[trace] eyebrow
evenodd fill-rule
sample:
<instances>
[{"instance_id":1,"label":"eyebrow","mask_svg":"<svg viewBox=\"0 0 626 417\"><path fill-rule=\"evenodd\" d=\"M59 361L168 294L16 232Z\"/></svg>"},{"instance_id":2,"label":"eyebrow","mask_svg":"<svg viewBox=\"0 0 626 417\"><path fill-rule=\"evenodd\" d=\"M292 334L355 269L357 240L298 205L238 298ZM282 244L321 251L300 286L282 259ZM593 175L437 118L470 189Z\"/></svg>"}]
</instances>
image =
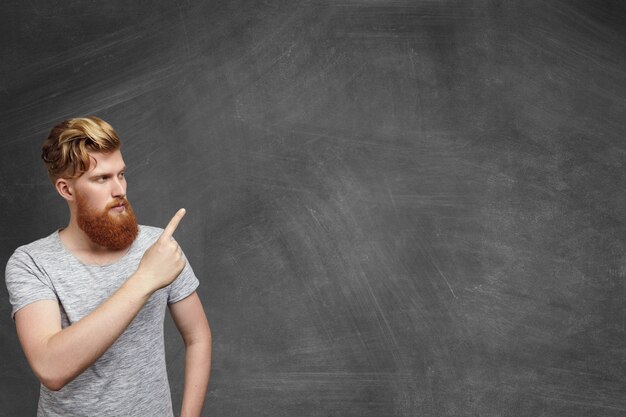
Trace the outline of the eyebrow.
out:
<instances>
[{"instance_id":1,"label":"eyebrow","mask_svg":"<svg viewBox=\"0 0 626 417\"><path fill-rule=\"evenodd\" d=\"M99 178L100 177L107 176L111 175L111 172L102 171L104 172L97 173L93 173L88 177L91 179ZM125 165L119 172L118 170L118 174L122 172L126 171L127 167Z\"/></svg>"}]
</instances>

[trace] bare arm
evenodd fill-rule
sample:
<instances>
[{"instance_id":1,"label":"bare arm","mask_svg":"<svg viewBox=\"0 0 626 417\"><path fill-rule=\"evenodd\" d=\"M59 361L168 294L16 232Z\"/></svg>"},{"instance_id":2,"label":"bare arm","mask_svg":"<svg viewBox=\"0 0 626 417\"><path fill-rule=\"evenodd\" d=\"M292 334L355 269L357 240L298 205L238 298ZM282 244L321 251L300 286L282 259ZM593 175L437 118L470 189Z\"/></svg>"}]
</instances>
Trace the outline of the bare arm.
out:
<instances>
[{"instance_id":1,"label":"bare arm","mask_svg":"<svg viewBox=\"0 0 626 417\"><path fill-rule=\"evenodd\" d=\"M179 210L157 241L146 251L137 270L114 294L88 315L67 328L62 329L59 306L55 301L47 300L35 302L19 310L15 316L16 326L19 339L31 368L40 381L49 389L58 390L74 379L97 360L115 341L121 335L154 292L172 282L183 269L185 262L180 249L175 241L171 240L171 236L184 215L184 210Z\"/></svg>"},{"instance_id":2,"label":"bare arm","mask_svg":"<svg viewBox=\"0 0 626 417\"><path fill-rule=\"evenodd\" d=\"M186 298L169 306L172 317L183 339L185 346L185 367L184 390L180 417L199 417L201 414L208 386L211 364L211 333L207 319L198 295L195 292Z\"/></svg>"},{"instance_id":3,"label":"bare arm","mask_svg":"<svg viewBox=\"0 0 626 417\"><path fill-rule=\"evenodd\" d=\"M140 286L135 284L135 280L129 279L122 287L94 311L73 325L62 330L59 306L56 301L47 300L36 302L25 307L17 312L15 318L18 336L28 361L34 373L45 386L52 390L58 390L76 377L97 360L120 336L148 299L151 293Z\"/></svg>"}]
</instances>

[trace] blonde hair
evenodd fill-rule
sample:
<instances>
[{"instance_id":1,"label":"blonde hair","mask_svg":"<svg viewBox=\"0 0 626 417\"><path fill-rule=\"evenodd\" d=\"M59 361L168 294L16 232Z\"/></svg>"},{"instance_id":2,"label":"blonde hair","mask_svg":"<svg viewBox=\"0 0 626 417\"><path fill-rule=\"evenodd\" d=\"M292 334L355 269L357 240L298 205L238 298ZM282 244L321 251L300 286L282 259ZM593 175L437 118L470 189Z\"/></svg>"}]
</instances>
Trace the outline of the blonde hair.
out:
<instances>
[{"instance_id":1,"label":"blonde hair","mask_svg":"<svg viewBox=\"0 0 626 417\"><path fill-rule=\"evenodd\" d=\"M95 116L89 117L68 119L53 127L48 137L42 145L42 158L46 166L49 178L53 183L59 178L78 178L90 168L90 159L89 152L98 152L107 153L112 152L120 148L121 142L114 129L106 122Z\"/></svg>"}]
</instances>

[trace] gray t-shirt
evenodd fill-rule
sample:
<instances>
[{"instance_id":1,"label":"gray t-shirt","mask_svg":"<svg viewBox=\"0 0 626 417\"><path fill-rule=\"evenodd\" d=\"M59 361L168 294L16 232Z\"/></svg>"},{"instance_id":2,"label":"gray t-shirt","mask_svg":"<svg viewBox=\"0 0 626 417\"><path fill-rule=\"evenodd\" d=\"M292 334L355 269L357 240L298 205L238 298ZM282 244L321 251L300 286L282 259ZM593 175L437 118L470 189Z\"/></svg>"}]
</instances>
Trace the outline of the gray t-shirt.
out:
<instances>
[{"instance_id":1,"label":"gray t-shirt","mask_svg":"<svg viewBox=\"0 0 626 417\"><path fill-rule=\"evenodd\" d=\"M118 340L90 367L59 391L52 391L41 385L37 417L156 416L160 417L173 416L170 391L167 376L164 349L163 324L167 304L177 302L192 294L199 283L188 261L183 271L172 284L155 292ZM136 269L146 249L160 236L162 229L140 225L138 236L124 256L112 264L101 266L84 264L65 249L60 240L58 231L47 237L18 248L8 262L5 276L13 314L26 305L41 300L55 300L59 302L63 328L75 323L95 309L118 289Z\"/></svg>"}]
</instances>

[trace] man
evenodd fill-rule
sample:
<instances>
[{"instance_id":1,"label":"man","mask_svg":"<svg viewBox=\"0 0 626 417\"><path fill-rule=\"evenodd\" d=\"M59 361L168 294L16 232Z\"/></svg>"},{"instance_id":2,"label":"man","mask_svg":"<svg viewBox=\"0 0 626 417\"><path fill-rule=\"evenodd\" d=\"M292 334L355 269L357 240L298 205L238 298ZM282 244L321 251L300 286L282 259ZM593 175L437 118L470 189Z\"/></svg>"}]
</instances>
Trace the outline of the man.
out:
<instances>
[{"instance_id":1,"label":"man","mask_svg":"<svg viewBox=\"0 0 626 417\"><path fill-rule=\"evenodd\" d=\"M152 417L173 416L171 398L165 365L163 321L167 305L186 346L184 388L181 417L200 416L209 380L211 352L211 332L197 292L198 280L172 235L185 213L184 208L178 211L164 230L146 226L138 226L131 206L126 197L125 165L120 150L120 140L111 126L98 117L68 119L53 128L42 148L42 157L54 186L69 207L70 219L67 227L16 250L7 264L6 281L19 340L30 366L41 383L38 416L119 416Z\"/></svg>"}]
</instances>

